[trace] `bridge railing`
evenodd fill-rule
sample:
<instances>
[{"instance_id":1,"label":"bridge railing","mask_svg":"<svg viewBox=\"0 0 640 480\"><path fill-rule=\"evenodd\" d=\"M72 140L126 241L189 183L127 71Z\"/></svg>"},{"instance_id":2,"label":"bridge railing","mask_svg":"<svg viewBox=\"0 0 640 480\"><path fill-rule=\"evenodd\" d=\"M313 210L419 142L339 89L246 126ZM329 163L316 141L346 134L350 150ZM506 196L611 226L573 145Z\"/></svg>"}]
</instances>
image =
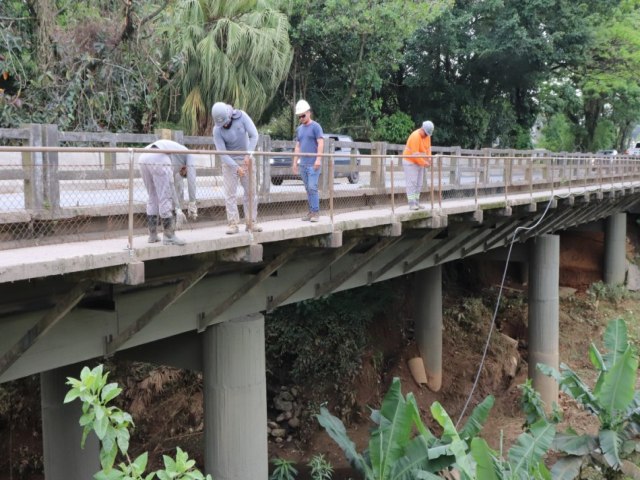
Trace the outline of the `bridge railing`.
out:
<instances>
[{"instance_id":1,"label":"bridge railing","mask_svg":"<svg viewBox=\"0 0 640 480\"><path fill-rule=\"evenodd\" d=\"M60 132L52 125L30 125L20 129L0 130L0 210L0 249L100 238L128 237L130 246L133 235L143 234L146 228L146 204L148 195L139 171L142 148L160 137L172 138L188 146L196 159L198 219L182 227L192 229L227 223L224 179L222 162L209 137L187 137L178 132L164 131L146 135ZM484 198L509 203L509 196L559 190L580 192L586 189L615 188L640 181L640 158L620 156L610 157L571 153L554 154L540 150L522 151L489 149L465 150L458 147L433 147L432 167L424 170L421 203L429 209L438 210L444 203L461 202L477 204ZM333 221L342 214L369 209L387 209L392 213L408 211L402 155L403 145L381 143L327 141L325 147L319 191L321 214L325 220ZM247 204L248 224L287 220L298 222L307 209L307 195L303 184L290 168L294 143L261 137L252 165L249 202L258 204L257 219L251 214L252 208ZM188 199L186 184L177 176L178 185L182 184L181 208L186 208ZM243 190L238 188L236 202L243 218Z\"/></svg>"}]
</instances>

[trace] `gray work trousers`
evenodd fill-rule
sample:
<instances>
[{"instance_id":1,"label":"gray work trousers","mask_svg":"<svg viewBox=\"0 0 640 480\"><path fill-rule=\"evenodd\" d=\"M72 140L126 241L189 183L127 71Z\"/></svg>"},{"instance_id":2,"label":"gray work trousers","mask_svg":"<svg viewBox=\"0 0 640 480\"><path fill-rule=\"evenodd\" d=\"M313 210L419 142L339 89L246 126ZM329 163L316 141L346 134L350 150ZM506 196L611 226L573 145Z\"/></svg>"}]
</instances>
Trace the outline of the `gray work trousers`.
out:
<instances>
[{"instance_id":1,"label":"gray work trousers","mask_svg":"<svg viewBox=\"0 0 640 480\"><path fill-rule=\"evenodd\" d=\"M147 215L158 215L162 218L168 218L172 217L173 205L173 170L170 157L162 153L145 153L141 155L139 162L139 168L148 196L146 211Z\"/></svg>"},{"instance_id":2,"label":"gray work trousers","mask_svg":"<svg viewBox=\"0 0 640 480\"><path fill-rule=\"evenodd\" d=\"M239 215L237 203L237 196L238 180L241 184L243 189L243 202L245 221L249 211L250 189L248 173L241 177L237 174L237 166L230 166L223 162L222 168L223 172L226 211L229 224L235 224L239 223ZM255 223L257 218L258 202L256 180L255 163L252 170L253 174L253 180L251 188L253 189L253 196L251 208L251 221ZM236 165L244 167L244 160L239 160Z\"/></svg>"},{"instance_id":3,"label":"gray work trousers","mask_svg":"<svg viewBox=\"0 0 640 480\"><path fill-rule=\"evenodd\" d=\"M405 178L406 192L407 198L409 203L419 203L420 194L422 189L424 177L425 168L409 161L404 160L402 161Z\"/></svg>"}]
</instances>

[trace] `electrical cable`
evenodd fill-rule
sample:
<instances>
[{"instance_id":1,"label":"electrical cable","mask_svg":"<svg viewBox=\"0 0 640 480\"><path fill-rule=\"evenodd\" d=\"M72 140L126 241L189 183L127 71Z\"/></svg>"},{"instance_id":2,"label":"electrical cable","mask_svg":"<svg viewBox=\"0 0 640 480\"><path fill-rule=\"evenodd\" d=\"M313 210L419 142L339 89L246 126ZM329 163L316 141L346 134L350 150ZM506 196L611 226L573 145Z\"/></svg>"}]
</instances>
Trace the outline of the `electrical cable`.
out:
<instances>
[{"instance_id":1,"label":"electrical cable","mask_svg":"<svg viewBox=\"0 0 640 480\"><path fill-rule=\"evenodd\" d=\"M469 405L477 387L481 373L483 369L492 335L494 329L502 294L513 245L515 242L519 231L528 231L537 227L545 217L552 203L555 198L567 198L571 195L570 193L565 196L560 195L556 195L552 193L552 195L542 215L534 225L527 227L518 227L514 230L508 251L505 266L502 277L494 311L491 321L489 330L478 369L470 392L462 410L455 425L457 429Z\"/></svg>"}]
</instances>

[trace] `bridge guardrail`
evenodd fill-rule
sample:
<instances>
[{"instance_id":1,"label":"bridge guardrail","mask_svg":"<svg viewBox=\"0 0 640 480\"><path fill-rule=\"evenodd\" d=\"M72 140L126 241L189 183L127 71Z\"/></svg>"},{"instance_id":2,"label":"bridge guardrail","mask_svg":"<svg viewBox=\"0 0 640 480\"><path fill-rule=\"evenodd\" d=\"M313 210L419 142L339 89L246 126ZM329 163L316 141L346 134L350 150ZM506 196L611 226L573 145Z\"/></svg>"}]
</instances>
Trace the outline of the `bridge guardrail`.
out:
<instances>
[{"instance_id":1,"label":"bridge guardrail","mask_svg":"<svg viewBox=\"0 0 640 480\"><path fill-rule=\"evenodd\" d=\"M20 129L0 130L0 138L19 145L0 146L0 246L7 248L129 235L130 246L133 234L143 234L146 229L145 209L147 194L139 170L139 157L144 151L141 147L157 139L158 135L64 133L50 125L30 126ZM582 154L487 149L479 151L465 150L458 147L434 147L432 168L425 169L421 203L431 210L440 209L443 202L470 199L477 205L482 196L502 197L507 205L510 194L564 188L582 189L640 180L640 158L620 156L613 158ZM327 141L320 185L321 214L332 221L336 215L371 208L388 208L392 213L407 208L402 157L403 145L357 142L351 143ZM272 151L292 148L294 143L262 137L254 157L251 189L259 201L257 219L249 215L248 223L287 219L297 221L307 210L307 196L301 181L292 177L277 185L272 184L271 158L293 156L291 151ZM221 162L208 137L186 137L177 132L163 133L190 147L196 158L198 221L189 222L185 228L197 228L226 223L224 185ZM360 180L354 184L333 175L356 169ZM335 147L350 146L361 151L357 154L335 153ZM334 157L351 158L349 164L334 165ZM242 205L242 190L238 189L238 203ZM184 191L182 208L186 208L187 199Z\"/></svg>"}]
</instances>

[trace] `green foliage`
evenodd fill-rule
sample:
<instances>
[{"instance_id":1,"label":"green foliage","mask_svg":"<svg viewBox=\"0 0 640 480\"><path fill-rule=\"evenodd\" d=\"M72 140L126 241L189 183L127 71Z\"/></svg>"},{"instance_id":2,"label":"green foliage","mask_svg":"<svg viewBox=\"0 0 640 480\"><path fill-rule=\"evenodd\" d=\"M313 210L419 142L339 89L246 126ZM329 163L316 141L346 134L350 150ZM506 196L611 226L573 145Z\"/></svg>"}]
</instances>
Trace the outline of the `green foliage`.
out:
<instances>
[{"instance_id":1,"label":"green foliage","mask_svg":"<svg viewBox=\"0 0 640 480\"><path fill-rule=\"evenodd\" d=\"M571 125L565 115L561 114L554 114L544 126L542 130L542 137L539 143L539 147L555 152L564 152L573 151L575 147L575 139L573 134Z\"/></svg>"},{"instance_id":2,"label":"green foliage","mask_svg":"<svg viewBox=\"0 0 640 480\"><path fill-rule=\"evenodd\" d=\"M347 435L343 423L336 417L330 414L326 408L322 407L317 419L330 436L342 449L351 465L364 475L365 480L395 480L419 478L424 479L438 479L436 473L453 468L457 469L464 479L474 478L474 465L469 454L471 442L480 431L494 402L493 397L487 397L472 413L464 428L459 433L444 408L437 401L431 406L432 415L442 428L443 432L441 438L436 437L423 422L414 396L410 392L405 399L400 390L400 381L395 377L383 400L380 410L372 411L371 418L375 425L372 430L367 450L362 454L357 451L355 445Z\"/></svg>"},{"instance_id":3,"label":"green foliage","mask_svg":"<svg viewBox=\"0 0 640 480\"><path fill-rule=\"evenodd\" d=\"M638 356L635 346L629 342L625 322L619 319L610 321L604 333L604 346L607 351L603 356L593 343L589 350L589 358L598 375L595 385L591 390L582 379L566 365L561 365L560 372L541 363L537 366L541 371L557 380L561 390L581 404L599 420L600 428L596 434L578 434L571 430L558 435L554 442L554 449L565 455L557 461L552 470L554 478L571 479L576 478L585 465L595 465L603 472L604 478L617 478L622 470L636 478L640 473L640 469L626 459L633 453L640 450L640 391L635 390L638 367Z\"/></svg>"},{"instance_id":4,"label":"green foliage","mask_svg":"<svg viewBox=\"0 0 640 480\"><path fill-rule=\"evenodd\" d=\"M173 68L168 94L178 91L181 96L183 125L188 132L205 134L208 130L211 105L218 101L224 101L246 111L251 116L257 119L267 107L281 82L286 78L292 58L292 51L288 35L289 23L286 16L272 7L269 1L244 0L231 2L219 0L198 1L179 0L172 3L165 13L163 28L168 40L169 54Z\"/></svg>"},{"instance_id":5,"label":"green foliage","mask_svg":"<svg viewBox=\"0 0 640 480\"><path fill-rule=\"evenodd\" d=\"M410 116L405 113L400 111L397 111L390 115L384 115L376 122L376 126L373 135L372 140L381 141L398 144L404 144L412 131L416 128L413 121Z\"/></svg>"},{"instance_id":6,"label":"green foliage","mask_svg":"<svg viewBox=\"0 0 640 480\"><path fill-rule=\"evenodd\" d=\"M323 454L314 455L308 464L311 470L311 476L312 480L331 480L333 473L333 468L329 461L325 459Z\"/></svg>"},{"instance_id":7,"label":"green foliage","mask_svg":"<svg viewBox=\"0 0 640 480\"><path fill-rule=\"evenodd\" d=\"M270 461L275 465L275 468L271 475L270 474L269 480L294 480L298 472L295 468L293 462L285 459L279 458L275 458Z\"/></svg>"},{"instance_id":8,"label":"green foliage","mask_svg":"<svg viewBox=\"0 0 640 480\"><path fill-rule=\"evenodd\" d=\"M128 454L130 436L129 429L134 425L130 414L114 406L109 405L123 390L115 383L107 383L109 372L103 373L103 366L99 365L92 370L87 367L82 368L79 380L69 376L67 383L71 388L65 397L64 403L69 403L77 399L82 402L82 415L79 422L83 428L82 443L83 447L88 435L93 431L100 441L100 460L102 469L93 476L97 480L151 480L157 477L160 480L212 480L210 475L205 476L195 468L195 461L190 459L187 454L178 447L175 459L163 455L164 468L145 475L148 457L146 452L132 460ZM119 453L126 460L113 466Z\"/></svg>"},{"instance_id":9,"label":"green foliage","mask_svg":"<svg viewBox=\"0 0 640 480\"><path fill-rule=\"evenodd\" d=\"M541 420L554 424L558 424L562 419L561 411L558 408L557 404L554 403L552 411L549 416L545 410L545 409L539 393L535 390L533 388L531 379L527 379L525 384L521 385L522 392L521 405L522 409L525 414L525 421L524 426L526 430L530 430L531 426Z\"/></svg>"},{"instance_id":10,"label":"green foliage","mask_svg":"<svg viewBox=\"0 0 640 480\"><path fill-rule=\"evenodd\" d=\"M623 284L617 285L610 285L600 281L598 281L590 285L587 291L588 296L594 301L602 300L606 300L617 304L618 303L629 296L629 292Z\"/></svg>"},{"instance_id":11,"label":"green foliage","mask_svg":"<svg viewBox=\"0 0 640 480\"><path fill-rule=\"evenodd\" d=\"M320 391L328 387L346 385L357 373L361 365L361 355L366 344L368 336L367 327L377 313L391 310L395 304L395 297L387 285L377 285L355 289L314 300L305 301L282 307L267 315L266 324L266 349L268 370L275 375L281 375L294 383Z\"/></svg>"}]
</instances>

